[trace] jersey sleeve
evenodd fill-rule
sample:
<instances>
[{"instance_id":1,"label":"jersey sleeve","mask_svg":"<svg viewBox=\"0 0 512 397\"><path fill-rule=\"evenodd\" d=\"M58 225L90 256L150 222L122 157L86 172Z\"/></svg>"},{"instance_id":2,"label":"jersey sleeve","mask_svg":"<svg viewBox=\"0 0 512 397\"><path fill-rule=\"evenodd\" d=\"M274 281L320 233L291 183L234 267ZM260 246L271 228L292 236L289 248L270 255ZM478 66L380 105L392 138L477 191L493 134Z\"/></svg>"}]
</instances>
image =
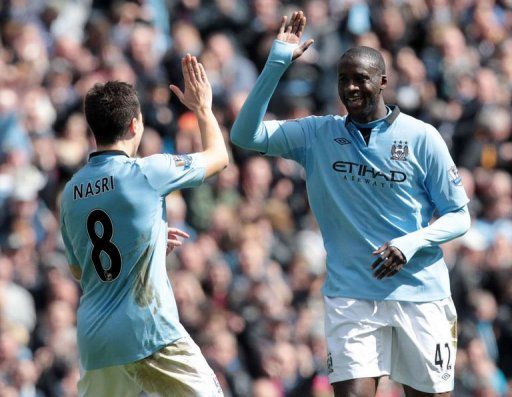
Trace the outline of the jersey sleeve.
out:
<instances>
[{"instance_id":1,"label":"jersey sleeve","mask_svg":"<svg viewBox=\"0 0 512 397\"><path fill-rule=\"evenodd\" d=\"M80 264L74 253L74 251L68 234L66 225L64 217L64 212L65 211L61 210L60 227L62 238L64 243L65 253L68 263L68 265L75 265L79 266Z\"/></svg>"},{"instance_id":2,"label":"jersey sleeve","mask_svg":"<svg viewBox=\"0 0 512 397\"><path fill-rule=\"evenodd\" d=\"M292 120L281 120L265 121L263 125L266 131L267 137L267 150L265 154L271 156L280 156L294 160L303 165L305 164L306 160L307 149L310 145L312 135L314 135L315 127L315 116Z\"/></svg>"},{"instance_id":3,"label":"jersey sleeve","mask_svg":"<svg viewBox=\"0 0 512 397\"><path fill-rule=\"evenodd\" d=\"M433 127L427 124L426 145L425 144L426 151L425 155L426 163L426 177L425 184L431 198L437 209L441 215L460 208L467 204L469 201L456 167L447 147L439 132Z\"/></svg>"},{"instance_id":4,"label":"jersey sleeve","mask_svg":"<svg viewBox=\"0 0 512 397\"><path fill-rule=\"evenodd\" d=\"M138 160L142 172L146 177L150 185L162 196L164 196L175 190L180 189L194 187L199 185L203 182L205 175L205 168L204 159L200 152L192 154L182 154L178 155L162 154L157 154Z\"/></svg>"}]
</instances>

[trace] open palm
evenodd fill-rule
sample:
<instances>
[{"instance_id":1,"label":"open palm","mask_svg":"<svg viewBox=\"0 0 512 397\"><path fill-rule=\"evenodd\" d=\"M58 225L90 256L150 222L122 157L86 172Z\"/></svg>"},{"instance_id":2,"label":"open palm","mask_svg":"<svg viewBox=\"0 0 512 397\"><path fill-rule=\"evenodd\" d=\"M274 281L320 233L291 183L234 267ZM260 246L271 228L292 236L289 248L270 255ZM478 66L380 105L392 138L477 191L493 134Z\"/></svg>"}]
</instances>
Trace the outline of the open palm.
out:
<instances>
[{"instance_id":1,"label":"open palm","mask_svg":"<svg viewBox=\"0 0 512 397\"><path fill-rule=\"evenodd\" d=\"M299 44L303 32L306 25L306 18L302 11L297 11L293 13L289 23L287 26L287 16L282 17L281 25L277 36L277 40L292 44ZM309 47L314 41L313 39L309 39L301 45L300 45L294 50L292 59L294 60L302 55Z\"/></svg>"}]
</instances>

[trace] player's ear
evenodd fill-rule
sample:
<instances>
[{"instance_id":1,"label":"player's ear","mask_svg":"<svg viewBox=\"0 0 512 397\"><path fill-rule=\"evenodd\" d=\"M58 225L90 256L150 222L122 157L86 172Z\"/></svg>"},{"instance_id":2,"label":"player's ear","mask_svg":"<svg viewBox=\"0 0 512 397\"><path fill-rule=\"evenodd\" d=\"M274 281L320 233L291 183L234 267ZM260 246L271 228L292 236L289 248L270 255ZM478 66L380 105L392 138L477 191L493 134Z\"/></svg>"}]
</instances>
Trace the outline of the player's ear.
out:
<instances>
[{"instance_id":1,"label":"player's ear","mask_svg":"<svg viewBox=\"0 0 512 397\"><path fill-rule=\"evenodd\" d=\"M138 124L141 124L139 119L137 118L132 118L131 122L130 122L128 130L130 135L131 136L135 136L137 133L138 129L139 129L142 127Z\"/></svg>"},{"instance_id":2,"label":"player's ear","mask_svg":"<svg viewBox=\"0 0 512 397\"><path fill-rule=\"evenodd\" d=\"M135 134L137 127L137 119L133 117L129 125L128 129L128 133L130 137L135 135Z\"/></svg>"},{"instance_id":3,"label":"player's ear","mask_svg":"<svg viewBox=\"0 0 512 397\"><path fill-rule=\"evenodd\" d=\"M381 90L385 88L387 85L387 75L382 75L381 78L380 88Z\"/></svg>"}]
</instances>

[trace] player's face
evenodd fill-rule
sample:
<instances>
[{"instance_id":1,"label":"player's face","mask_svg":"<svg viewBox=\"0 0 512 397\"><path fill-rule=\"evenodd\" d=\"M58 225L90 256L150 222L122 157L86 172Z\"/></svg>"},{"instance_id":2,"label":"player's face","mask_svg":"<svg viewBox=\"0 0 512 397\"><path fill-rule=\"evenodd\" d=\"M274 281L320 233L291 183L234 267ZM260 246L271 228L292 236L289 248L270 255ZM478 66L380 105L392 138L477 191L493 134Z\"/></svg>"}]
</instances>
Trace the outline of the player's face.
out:
<instances>
[{"instance_id":1,"label":"player's face","mask_svg":"<svg viewBox=\"0 0 512 397\"><path fill-rule=\"evenodd\" d=\"M377 118L378 105L380 100L381 90L386 86L386 76L381 74L378 69L367 58L347 57L341 60L338 69L338 92L341 100L351 117L355 120L363 123L372 121Z\"/></svg>"}]
</instances>

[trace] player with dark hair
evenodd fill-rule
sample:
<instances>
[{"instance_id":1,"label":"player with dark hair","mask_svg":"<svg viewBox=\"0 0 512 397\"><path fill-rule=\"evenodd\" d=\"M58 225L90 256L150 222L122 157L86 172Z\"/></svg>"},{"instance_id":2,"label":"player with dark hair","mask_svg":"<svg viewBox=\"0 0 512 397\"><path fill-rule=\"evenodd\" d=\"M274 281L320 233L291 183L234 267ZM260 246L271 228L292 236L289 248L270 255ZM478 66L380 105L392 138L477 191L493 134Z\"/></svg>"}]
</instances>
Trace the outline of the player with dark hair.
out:
<instances>
[{"instance_id":1,"label":"player with dark hair","mask_svg":"<svg viewBox=\"0 0 512 397\"><path fill-rule=\"evenodd\" d=\"M380 377L386 375L403 384L407 396L449 396L453 387L457 337L455 309L451 297L447 267L438 245L464 234L469 229L468 199L446 145L435 127L400 112L397 106L386 105L381 93L387 83L384 60L379 52L369 47L350 48L340 59L338 70L338 93L348 112L347 116L331 115L281 121L263 121L268 104L280 78L294 59L302 55L314 41L299 42L307 20L301 12L295 12L287 26L285 16L264 69L238 115L231 132L231 140L238 146L273 156L280 156L294 160L304 166L309 203L320 227L327 254L327 275L323 288L325 303L325 329L328 351L329 377L337 397L374 397ZM435 209L440 217L431 223Z\"/></svg>"},{"instance_id":2,"label":"player with dark hair","mask_svg":"<svg viewBox=\"0 0 512 397\"><path fill-rule=\"evenodd\" d=\"M188 237L178 229L168 229L166 219L165 196L174 190L200 185L204 179L222 170L228 163L228 155L220 129L212 111L212 91L203 67L195 58L187 55L182 62L185 85L184 93L176 85L170 88L197 117L204 151L198 153L178 155L160 154L142 158L135 158L144 128L140 107L134 88L126 83L114 81L96 85L87 94L84 101L85 116L96 140L97 151L90 155L88 163L73 176L64 189L61 207L61 230L71 271L80 282L83 292L77 314L78 343L82 373L78 384L79 396L137 397L143 391L161 396L197 396L206 397L223 396L215 376L197 346L180 323L174 297L165 266L166 249L182 244L177 237Z\"/></svg>"}]
</instances>

